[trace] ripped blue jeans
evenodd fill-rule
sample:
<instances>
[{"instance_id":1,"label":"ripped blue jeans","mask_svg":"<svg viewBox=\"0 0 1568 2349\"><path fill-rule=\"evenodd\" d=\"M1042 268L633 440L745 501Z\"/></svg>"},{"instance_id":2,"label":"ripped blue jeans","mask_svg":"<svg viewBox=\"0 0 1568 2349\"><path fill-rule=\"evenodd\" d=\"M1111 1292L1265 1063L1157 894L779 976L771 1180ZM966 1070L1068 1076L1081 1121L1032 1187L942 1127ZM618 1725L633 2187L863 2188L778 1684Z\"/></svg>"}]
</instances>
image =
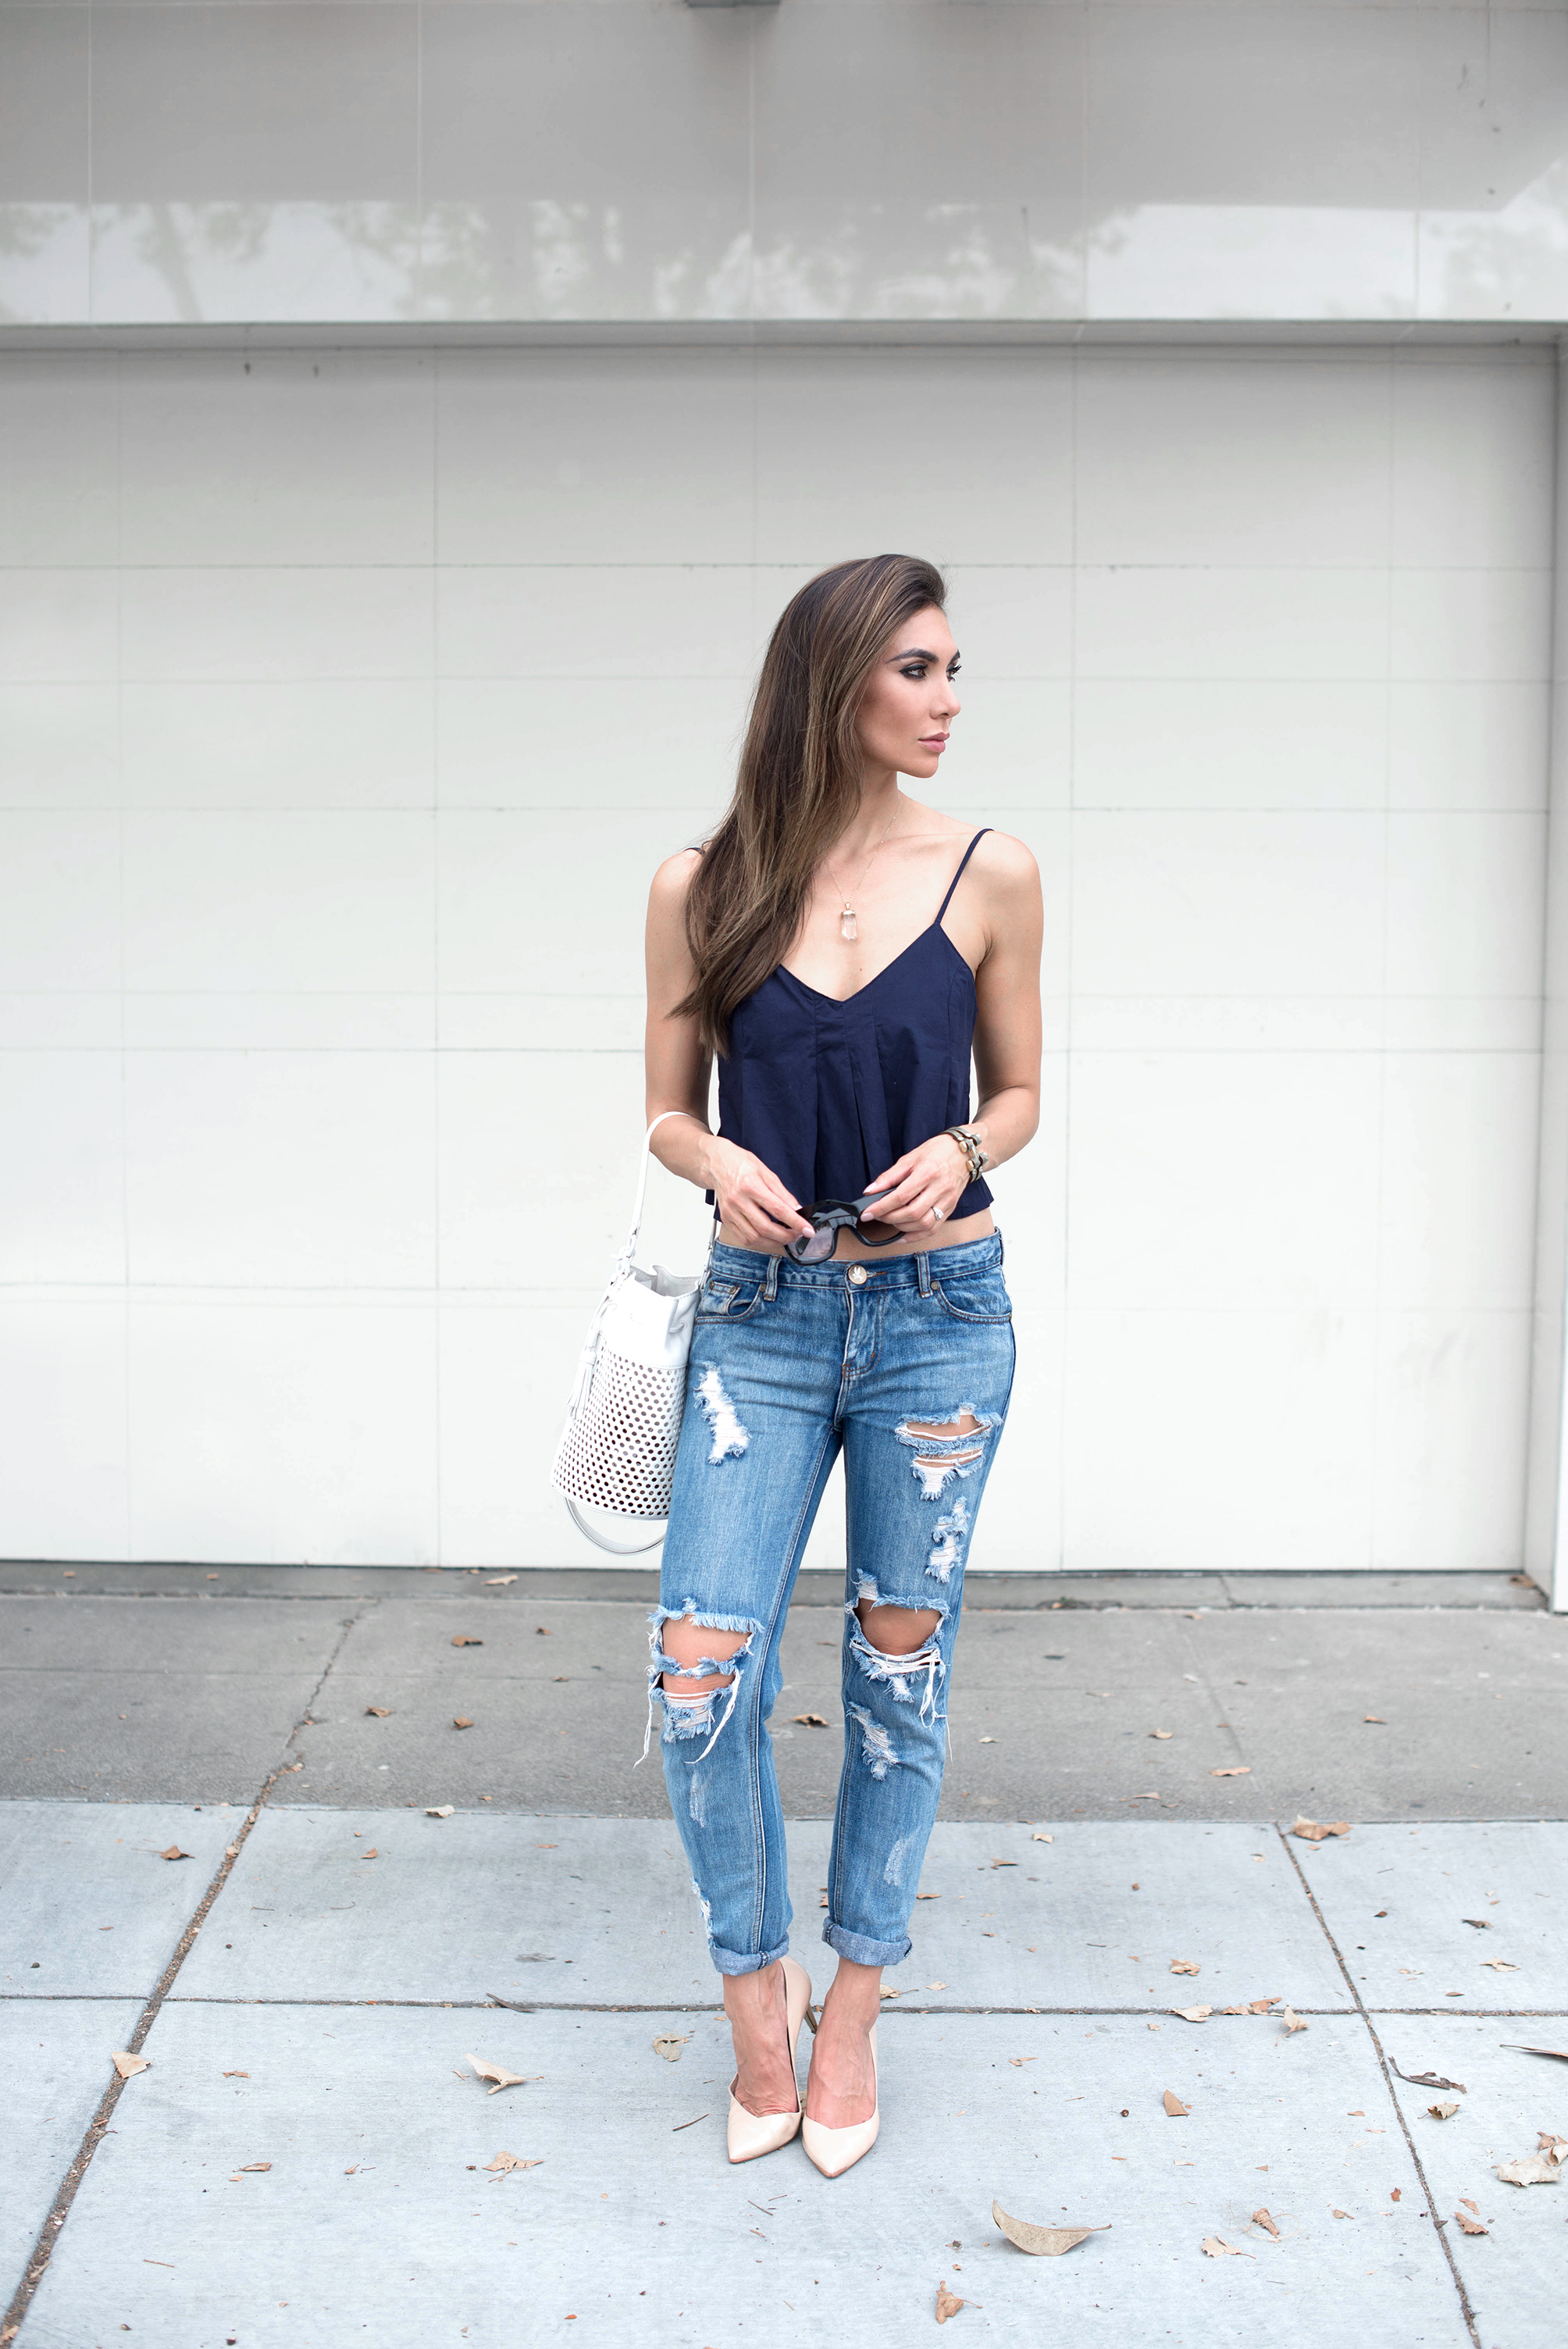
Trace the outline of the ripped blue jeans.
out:
<instances>
[{"instance_id":1,"label":"ripped blue jeans","mask_svg":"<svg viewBox=\"0 0 1568 2349\"><path fill-rule=\"evenodd\" d=\"M665 1779L718 1971L739 1974L770 1965L789 1945L784 1823L767 1722L782 1683L779 1652L791 1589L827 1478L841 1450L845 1461L848 1562L841 1656L845 1745L835 1815L823 1940L851 1961L887 1967L909 1954L907 1923L941 1790L945 1755L947 1696L966 1551L1010 1397L1015 1346L997 1235L926 1254L810 1267L718 1245L696 1314L659 1606L651 1618L650 1713L660 1715ZM872 1645L854 1610L865 1602L938 1613L938 1629L915 1654L891 1655ZM659 1627L679 1616L746 1637L734 1655L682 1668L663 1649ZM707 1679L722 1671L728 1683L691 1698L664 1690L663 1678Z\"/></svg>"}]
</instances>

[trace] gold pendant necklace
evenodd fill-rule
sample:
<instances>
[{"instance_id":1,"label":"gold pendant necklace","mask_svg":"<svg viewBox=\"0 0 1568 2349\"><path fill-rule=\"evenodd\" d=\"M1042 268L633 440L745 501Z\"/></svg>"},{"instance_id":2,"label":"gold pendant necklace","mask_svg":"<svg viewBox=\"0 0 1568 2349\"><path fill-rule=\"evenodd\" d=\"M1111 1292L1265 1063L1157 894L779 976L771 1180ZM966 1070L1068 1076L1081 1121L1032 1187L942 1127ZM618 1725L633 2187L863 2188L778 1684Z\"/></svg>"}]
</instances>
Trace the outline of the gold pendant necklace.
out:
<instances>
[{"instance_id":1,"label":"gold pendant necklace","mask_svg":"<svg viewBox=\"0 0 1568 2349\"><path fill-rule=\"evenodd\" d=\"M845 893L830 861L825 854L823 861L840 893L842 902L840 921L840 936L846 943L854 943L859 939L856 910ZM896 805L888 825L867 858L860 879L862 891L874 858L888 837L900 811Z\"/></svg>"}]
</instances>

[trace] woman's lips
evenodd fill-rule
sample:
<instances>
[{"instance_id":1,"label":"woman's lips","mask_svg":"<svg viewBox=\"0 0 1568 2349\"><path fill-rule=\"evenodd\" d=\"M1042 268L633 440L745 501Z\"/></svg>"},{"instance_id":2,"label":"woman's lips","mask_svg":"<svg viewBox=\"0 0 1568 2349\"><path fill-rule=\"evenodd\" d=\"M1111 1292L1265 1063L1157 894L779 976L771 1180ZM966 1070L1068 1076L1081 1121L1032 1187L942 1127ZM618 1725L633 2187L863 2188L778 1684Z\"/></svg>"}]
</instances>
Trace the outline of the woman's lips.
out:
<instances>
[{"instance_id":1,"label":"woman's lips","mask_svg":"<svg viewBox=\"0 0 1568 2349\"><path fill-rule=\"evenodd\" d=\"M920 739L921 747L933 750L941 751L945 746L948 737L944 733Z\"/></svg>"}]
</instances>

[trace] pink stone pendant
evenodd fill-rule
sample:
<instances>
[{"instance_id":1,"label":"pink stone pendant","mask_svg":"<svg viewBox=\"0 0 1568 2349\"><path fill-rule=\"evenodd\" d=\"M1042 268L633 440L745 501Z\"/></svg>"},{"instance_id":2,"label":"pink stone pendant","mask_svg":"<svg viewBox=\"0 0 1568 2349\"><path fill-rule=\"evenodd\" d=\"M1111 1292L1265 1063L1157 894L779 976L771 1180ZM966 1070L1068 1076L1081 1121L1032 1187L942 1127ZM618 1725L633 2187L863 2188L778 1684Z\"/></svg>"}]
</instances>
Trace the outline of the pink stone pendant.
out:
<instances>
[{"instance_id":1,"label":"pink stone pendant","mask_svg":"<svg viewBox=\"0 0 1568 2349\"><path fill-rule=\"evenodd\" d=\"M858 939L858 929L855 911L847 905L843 909L841 919L841 936L844 941L852 943Z\"/></svg>"}]
</instances>

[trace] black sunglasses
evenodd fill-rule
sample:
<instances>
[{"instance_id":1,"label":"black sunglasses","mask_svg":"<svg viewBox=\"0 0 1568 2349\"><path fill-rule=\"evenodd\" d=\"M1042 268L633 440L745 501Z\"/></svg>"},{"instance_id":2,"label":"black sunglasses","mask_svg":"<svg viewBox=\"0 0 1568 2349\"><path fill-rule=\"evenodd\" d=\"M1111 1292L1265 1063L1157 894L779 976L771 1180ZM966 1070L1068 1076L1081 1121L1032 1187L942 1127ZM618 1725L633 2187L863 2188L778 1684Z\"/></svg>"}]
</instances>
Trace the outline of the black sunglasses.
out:
<instances>
[{"instance_id":1,"label":"black sunglasses","mask_svg":"<svg viewBox=\"0 0 1568 2349\"><path fill-rule=\"evenodd\" d=\"M851 1202L830 1200L816 1202L799 1210L814 1226L810 1235L794 1238L786 1244L786 1254L799 1263L820 1263L835 1257L840 1230L851 1229L868 1247L880 1247L905 1236L896 1226L870 1217L867 1212L884 1193L869 1193Z\"/></svg>"}]
</instances>

